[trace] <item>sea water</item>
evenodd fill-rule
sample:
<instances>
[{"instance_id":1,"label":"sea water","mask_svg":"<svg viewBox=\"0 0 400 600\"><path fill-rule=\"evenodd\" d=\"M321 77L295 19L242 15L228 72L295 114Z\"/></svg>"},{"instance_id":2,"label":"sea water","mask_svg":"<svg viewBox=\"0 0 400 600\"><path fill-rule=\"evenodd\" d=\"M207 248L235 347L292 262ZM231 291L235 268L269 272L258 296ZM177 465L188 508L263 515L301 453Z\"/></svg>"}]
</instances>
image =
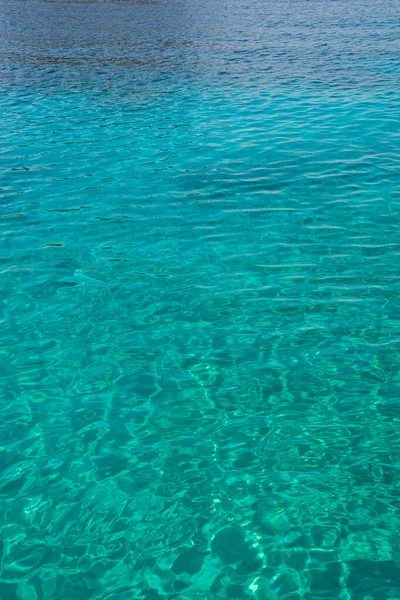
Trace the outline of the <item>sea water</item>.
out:
<instances>
[{"instance_id":1,"label":"sea water","mask_svg":"<svg viewBox=\"0 0 400 600\"><path fill-rule=\"evenodd\" d=\"M167 0L85 1L0 0L0 393L0 508L1 600L324 600L400 600L400 3L394 0Z\"/></svg>"}]
</instances>

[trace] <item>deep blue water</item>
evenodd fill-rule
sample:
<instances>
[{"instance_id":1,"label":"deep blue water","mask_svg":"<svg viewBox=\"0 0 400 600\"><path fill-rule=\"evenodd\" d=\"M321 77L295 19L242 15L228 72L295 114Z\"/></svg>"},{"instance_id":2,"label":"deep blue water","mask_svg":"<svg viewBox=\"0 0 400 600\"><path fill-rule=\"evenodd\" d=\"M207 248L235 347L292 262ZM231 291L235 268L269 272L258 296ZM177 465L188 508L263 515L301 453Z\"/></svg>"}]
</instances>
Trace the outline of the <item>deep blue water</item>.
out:
<instances>
[{"instance_id":1,"label":"deep blue water","mask_svg":"<svg viewBox=\"0 0 400 600\"><path fill-rule=\"evenodd\" d=\"M0 599L11 600L400 600L400 3L396 0L159 0L91 2L0 0Z\"/></svg>"}]
</instances>

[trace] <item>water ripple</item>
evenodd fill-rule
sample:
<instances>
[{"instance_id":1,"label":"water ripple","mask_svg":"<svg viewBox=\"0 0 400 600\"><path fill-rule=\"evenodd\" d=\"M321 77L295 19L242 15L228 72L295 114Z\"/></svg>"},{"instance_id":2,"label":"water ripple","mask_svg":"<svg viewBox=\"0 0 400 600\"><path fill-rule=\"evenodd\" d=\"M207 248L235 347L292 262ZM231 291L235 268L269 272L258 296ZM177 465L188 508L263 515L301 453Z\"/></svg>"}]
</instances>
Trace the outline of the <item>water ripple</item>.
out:
<instances>
[{"instance_id":1,"label":"water ripple","mask_svg":"<svg viewBox=\"0 0 400 600\"><path fill-rule=\"evenodd\" d=\"M398 302L400 115L398 26L400 5L384 0L304 0L195 2L178 0L4 1L0 5L0 66L2 119L0 129L0 366L1 412L0 435L0 598L28 600L228 599L285 600L394 600L399 597L400 564L398 493L400 455Z\"/></svg>"}]
</instances>

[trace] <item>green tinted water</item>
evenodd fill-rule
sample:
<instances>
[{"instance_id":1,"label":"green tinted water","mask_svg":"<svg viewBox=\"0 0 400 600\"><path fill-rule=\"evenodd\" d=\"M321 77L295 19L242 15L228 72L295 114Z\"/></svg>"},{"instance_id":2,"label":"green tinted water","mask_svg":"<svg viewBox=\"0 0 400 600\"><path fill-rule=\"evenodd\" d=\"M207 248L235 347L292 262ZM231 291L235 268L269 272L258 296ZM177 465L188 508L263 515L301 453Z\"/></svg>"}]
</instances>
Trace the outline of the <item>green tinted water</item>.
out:
<instances>
[{"instance_id":1,"label":"green tinted water","mask_svg":"<svg viewBox=\"0 0 400 600\"><path fill-rule=\"evenodd\" d=\"M393 2L256 2L245 5L228 0L217 7L207 2L97 3L36 2L2 3L1 182L0 231L1 235L0 428L1 600L113 599L400 600L399 481L400 454L399 401L400 105L398 28L399 6Z\"/></svg>"}]
</instances>

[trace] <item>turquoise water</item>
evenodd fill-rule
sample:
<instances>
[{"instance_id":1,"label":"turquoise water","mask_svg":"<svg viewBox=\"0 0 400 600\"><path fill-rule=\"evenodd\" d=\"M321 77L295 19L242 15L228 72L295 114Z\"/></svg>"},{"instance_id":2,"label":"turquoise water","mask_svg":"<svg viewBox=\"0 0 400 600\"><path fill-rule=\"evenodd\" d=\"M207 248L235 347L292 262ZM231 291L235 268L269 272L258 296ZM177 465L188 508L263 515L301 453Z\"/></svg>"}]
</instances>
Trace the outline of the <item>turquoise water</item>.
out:
<instances>
[{"instance_id":1,"label":"turquoise water","mask_svg":"<svg viewBox=\"0 0 400 600\"><path fill-rule=\"evenodd\" d=\"M400 3L389 0L247 0L156 0L124 2L0 1L0 277L0 470L0 600L245 600L400 600L400 275Z\"/></svg>"}]
</instances>

